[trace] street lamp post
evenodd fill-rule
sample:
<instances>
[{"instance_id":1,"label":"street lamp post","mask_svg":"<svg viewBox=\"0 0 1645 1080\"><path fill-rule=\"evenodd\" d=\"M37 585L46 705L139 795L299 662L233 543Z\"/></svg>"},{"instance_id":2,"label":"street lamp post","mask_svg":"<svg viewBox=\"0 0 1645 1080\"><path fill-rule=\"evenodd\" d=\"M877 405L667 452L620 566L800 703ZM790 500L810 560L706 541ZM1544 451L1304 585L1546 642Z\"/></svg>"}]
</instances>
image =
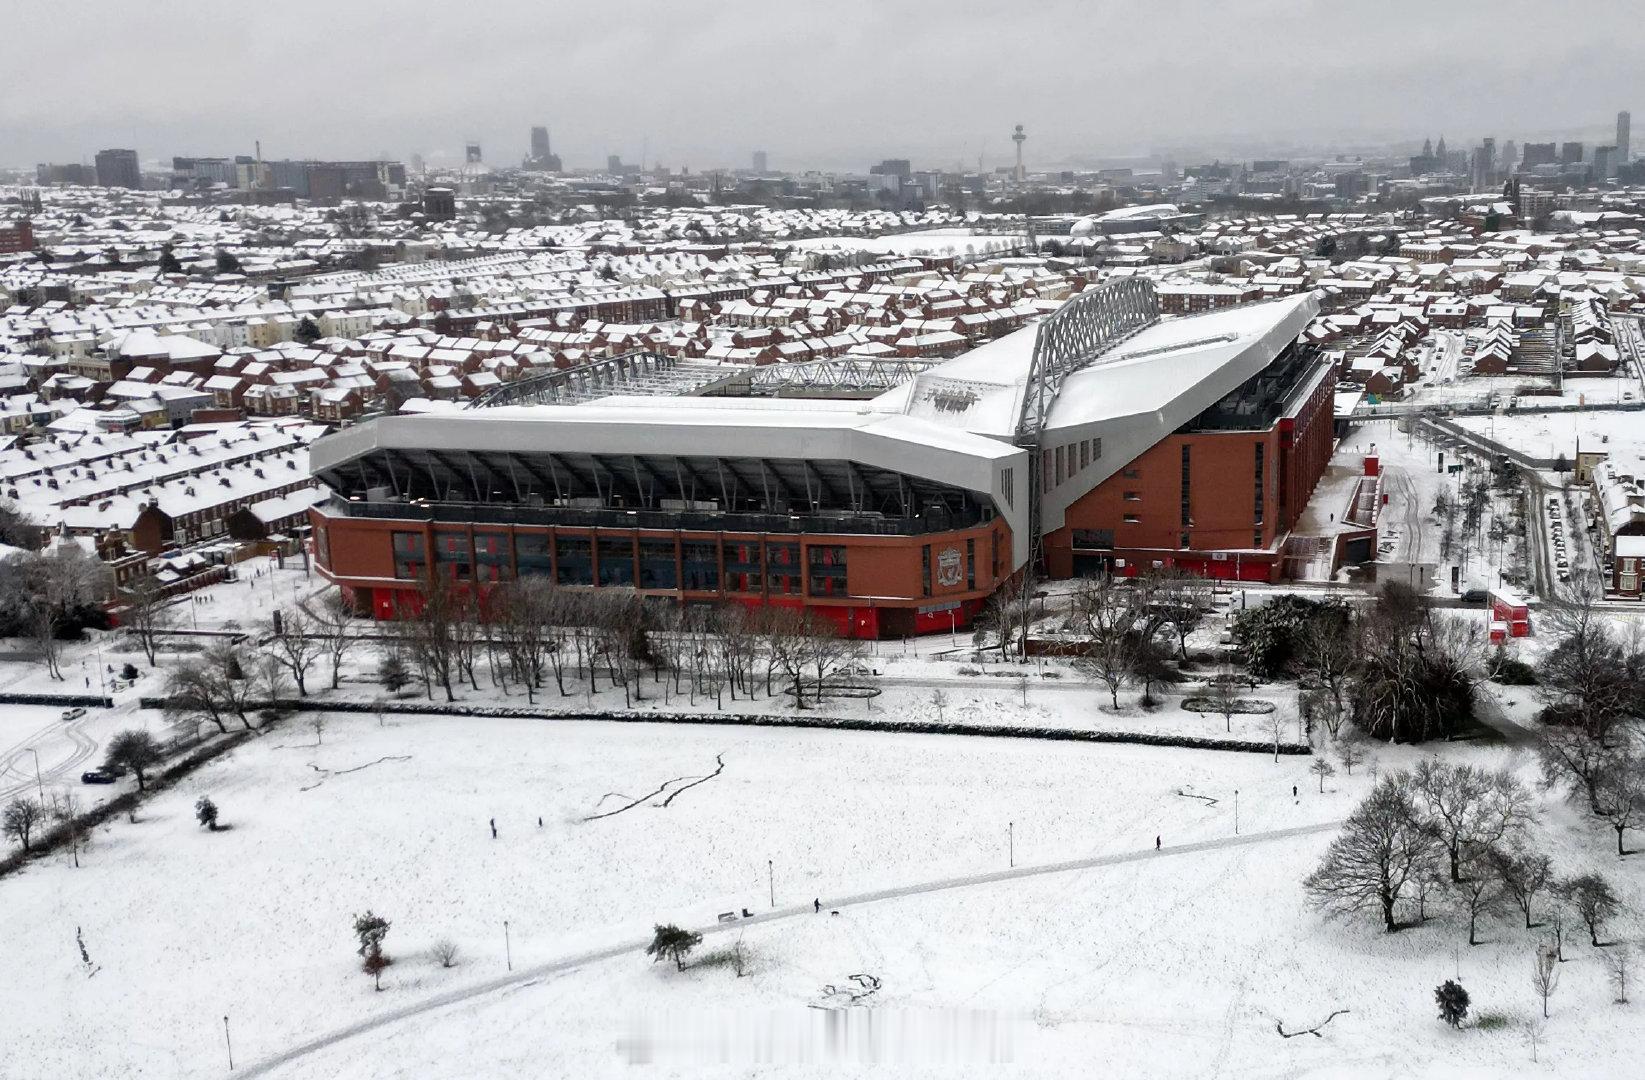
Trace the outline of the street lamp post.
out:
<instances>
[{"instance_id":1,"label":"street lamp post","mask_svg":"<svg viewBox=\"0 0 1645 1080\"><path fill-rule=\"evenodd\" d=\"M1237 836L1239 833L1239 791L1235 788L1234 795L1234 831Z\"/></svg>"},{"instance_id":2,"label":"street lamp post","mask_svg":"<svg viewBox=\"0 0 1645 1080\"><path fill-rule=\"evenodd\" d=\"M1014 869L1014 822L1008 822L1008 865Z\"/></svg>"},{"instance_id":3,"label":"street lamp post","mask_svg":"<svg viewBox=\"0 0 1645 1080\"><path fill-rule=\"evenodd\" d=\"M775 908L774 891L774 870L772 860L768 859L768 884L770 907Z\"/></svg>"},{"instance_id":4,"label":"street lamp post","mask_svg":"<svg viewBox=\"0 0 1645 1080\"><path fill-rule=\"evenodd\" d=\"M26 748L33 755L35 764L37 783L37 791L39 796L39 800L43 809L45 801L43 791L43 783L37 751L31 747Z\"/></svg>"},{"instance_id":5,"label":"street lamp post","mask_svg":"<svg viewBox=\"0 0 1645 1080\"><path fill-rule=\"evenodd\" d=\"M509 924L509 920L504 920L505 936L505 954L508 971L512 971L511 938Z\"/></svg>"}]
</instances>

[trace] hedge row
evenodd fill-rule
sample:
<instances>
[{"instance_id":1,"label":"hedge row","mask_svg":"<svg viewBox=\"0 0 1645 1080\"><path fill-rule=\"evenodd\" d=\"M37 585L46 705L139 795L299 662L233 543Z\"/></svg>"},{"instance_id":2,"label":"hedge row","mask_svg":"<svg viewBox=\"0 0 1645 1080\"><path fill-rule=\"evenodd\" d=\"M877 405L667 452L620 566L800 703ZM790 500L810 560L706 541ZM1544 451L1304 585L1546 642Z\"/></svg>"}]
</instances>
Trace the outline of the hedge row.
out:
<instances>
[{"instance_id":1,"label":"hedge row","mask_svg":"<svg viewBox=\"0 0 1645 1080\"><path fill-rule=\"evenodd\" d=\"M35 693L19 693L5 692L0 694L0 704L23 705L39 705L69 707L113 707L113 700L109 697L90 695Z\"/></svg>"},{"instance_id":2,"label":"hedge row","mask_svg":"<svg viewBox=\"0 0 1645 1080\"><path fill-rule=\"evenodd\" d=\"M32 859L44 856L67 845L74 831L84 833L118 815L128 812L145 799L172 786L179 780L238 746L257 732L238 731L203 746L148 777L146 791L130 790L86 811L71 822L58 822L41 832L27 853L19 850L0 859L0 878L16 871Z\"/></svg>"},{"instance_id":3,"label":"hedge row","mask_svg":"<svg viewBox=\"0 0 1645 1080\"><path fill-rule=\"evenodd\" d=\"M412 715L446 715L533 719L692 724L875 731L1133 744L1260 753L1273 753L1273 743L1159 733L901 720L794 714L688 713L629 710L565 710L543 707L482 706L389 700L382 703L305 698L275 700L259 706L298 712L386 713ZM1309 755L1312 748L1302 744L1281 742L1280 754ZM142 708L164 709L166 700L145 698L139 702Z\"/></svg>"}]
</instances>

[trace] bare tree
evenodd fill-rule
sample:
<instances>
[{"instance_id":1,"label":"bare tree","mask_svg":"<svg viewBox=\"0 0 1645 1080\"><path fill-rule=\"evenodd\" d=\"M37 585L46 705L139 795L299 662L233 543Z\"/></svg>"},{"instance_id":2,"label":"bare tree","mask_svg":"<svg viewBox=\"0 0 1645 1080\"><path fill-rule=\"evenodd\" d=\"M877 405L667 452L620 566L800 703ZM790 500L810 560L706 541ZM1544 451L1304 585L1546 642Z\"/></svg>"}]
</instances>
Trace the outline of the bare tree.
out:
<instances>
[{"instance_id":1,"label":"bare tree","mask_svg":"<svg viewBox=\"0 0 1645 1080\"><path fill-rule=\"evenodd\" d=\"M1225 718L1225 731L1231 733L1231 717L1240 711L1240 700L1238 690L1237 676L1231 665L1224 664L1217 673L1207 684L1206 695L1214 710Z\"/></svg>"},{"instance_id":2,"label":"bare tree","mask_svg":"<svg viewBox=\"0 0 1645 1080\"><path fill-rule=\"evenodd\" d=\"M455 965L459 952L459 946L449 938L443 938L436 941L431 947L431 954L442 968L450 968Z\"/></svg>"},{"instance_id":3,"label":"bare tree","mask_svg":"<svg viewBox=\"0 0 1645 1080\"><path fill-rule=\"evenodd\" d=\"M1632 948L1630 944L1625 943L1601 955L1607 969L1607 974L1616 996L1613 1001L1617 1004L1628 1004L1627 990L1631 968Z\"/></svg>"},{"instance_id":4,"label":"bare tree","mask_svg":"<svg viewBox=\"0 0 1645 1080\"><path fill-rule=\"evenodd\" d=\"M81 818L83 808L79 797L70 790L56 794L52 797L49 809L50 816L55 820L71 848L73 864L75 868L80 868L80 851L84 846L86 837L84 824Z\"/></svg>"},{"instance_id":5,"label":"bare tree","mask_svg":"<svg viewBox=\"0 0 1645 1080\"><path fill-rule=\"evenodd\" d=\"M1564 634L1538 665L1538 684L1551 707L1601 745L1610 745L1612 731L1634 708L1640 692L1638 671L1615 636L1605 615L1596 608L1593 594L1583 589L1572 604L1550 611L1550 618Z\"/></svg>"},{"instance_id":6,"label":"bare tree","mask_svg":"<svg viewBox=\"0 0 1645 1080\"><path fill-rule=\"evenodd\" d=\"M1382 776L1369 796L1353 811L1319 867L1303 883L1318 905L1334 915L1370 908L1378 909L1388 933L1401 928L1394 911L1406 888L1439 851L1441 845L1423 822L1414 783L1408 773L1401 771Z\"/></svg>"},{"instance_id":7,"label":"bare tree","mask_svg":"<svg viewBox=\"0 0 1645 1080\"><path fill-rule=\"evenodd\" d=\"M1604 811L1600 790L1603 779L1620 751L1606 739L1594 735L1585 726L1549 723L1543 726L1538 738L1538 748L1543 784L1546 788L1565 787L1572 798L1585 798L1590 812L1600 816Z\"/></svg>"},{"instance_id":8,"label":"bare tree","mask_svg":"<svg viewBox=\"0 0 1645 1080\"><path fill-rule=\"evenodd\" d=\"M948 703L948 696L941 688L932 690L930 698L931 703L938 713L938 719L939 723L943 722L944 716L944 711Z\"/></svg>"},{"instance_id":9,"label":"bare tree","mask_svg":"<svg viewBox=\"0 0 1645 1080\"><path fill-rule=\"evenodd\" d=\"M1529 1018L1521 1022L1521 1033L1531 1051L1533 1063L1538 1062L1538 1052L1545 1033L1545 1019ZM1546 1017L1546 999L1544 999L1544 1012Z\"/></svg>"},{"instance_id":10,"label":"bare tree","mask_svg":"<svg viewBox=\"0 0 1645 1080\"><path fill-rule=\"evenodd\" d=\"M1304 624L1298 637L1297 656L1303 675L1315 681L1329 696L1330 702L1320 713L1332 738L1336 738L1342 722L1348 712L1345 697L1352 676L1358 666L1359 650L1347 623L1352 618L1337 607L1315 615Z\"/></svg>"},{"instance_id":11,"label":"bare tree","mask_svg":"<svg viewBox=\"0 0 1645 1080\"><path fill-rule=\"evenodd\" d=\"M1212 594L1210 580L1177 567L1172 567L1154 572L1154 601L1160 612L1163 628L1169 631L1175 645L1175 653L1179 660L1187 661L1186 641L1203 621L1206 612L1212 608Z\"/></svg>"},{"instance_id":12,"label":"bare tree","mask_svg":"<svg viewBox=\"0 0 1645 1080\"><path fill-rule=\"evenodd\" d=\"M1616 833L1618 857L1629 854L1624 845L1624 831L1631 828L1638 828L1645 819L1645 761L1631 753L1615 756L1599 776L1598 792L1602 814Z\"/></svg>"},{"instance_id":13,"label":"bare tree","mask_svg":"<svg viewBox=\"0 0 1645 1080\"><path fill-rule=\"evenodd\" d=\"M324 651L324 643L315 633L310 620L301 607L293 607L268 620L265 630L269 637L267 654L290 675L300 696L306 696L306 680L310 669Z\"/></svg>"},{"instance_id":14,"label":"bare tree","mask_svg":"<svg viewBox=\"0 0 1645 1080\"><path fill-rule=\"evenodd\" d=\"M1367 751L1363 744L1352 738L1338 743L1336 749L1338 760L1342 764L1347 775L1352 776L1352 768L1366 760Z\"/></svg>"},{"instance_id":15,"label":"bare tree","mask_svg":"<svg viewBox=\"0 0 1645 1080\"><path fill-rule=\"evenodd\" d=\"M1564 898L1589 932L1592 947L1602 947L1597 933L1608 920L1617 914L1621 907L1620 902L1608 881L1598 873L1588 873L1566 880L1561 890Z\"/></svg>"},{"instance_id":16,"label":"bare tree","mask_svg":"<svg viewBox=\"0 0 1645 1080\"><path fill-rule=\"evenodd\" d=\"M0 831L17 841L25 853L31 852L32 836L41 822L42 808L37 801L26 798L17 798L8 803L0 817Z\"/></svg>"},{"instance_id":17,"label":"bare tree","mask_svg":"<svg viewBox=\"0 0 1645 1080\"><path fill-rule=\"evenodd\" d=\"M1318 777L1320 794L1323 794L1323 786L1326 780L1335 774L1335 769L1328 761L1321 757L1315 759L1309 769Z\"/></svg>"},{"instance_id":18,"label":"bare tree","mask_svg":"<svg viewBox=\"0 0 1645 1080\"><path fill-rule=\"evenodd\" d=\"M121 616L122 625L136 638L151 668L156 666L156 657L160 635L173 623L174 614L169 601L164 595L163 586L154 577L145 575L128 582L123 589L124 609Z\"/></svg>"},{"instance_id":19,"label":"bare tree","mask_svg":"<svg viewBox=\"0 0 1645 1080\"><path fill-rule=\"evenodd\" d=\"M1493 868L1507 895L1522 912L1526 929L1534 929L1533 908L1537 896L1553 887L1555 881L1551 861L1545 853L1525 847L1517 847L1510 849L1493 848L1491 859Z\"/></svg>"},{"instance_id":20,"label":"bare tree","mask_svg":"<svg viewBox=\"0 0 1645 1080\"><path fill-rule=\"evenodd\" d=\"M402 610L400 614L406 632L408 649L422 676L430 700L434 685L443 688L447 702L455 702L452 681L456 662L455 625L460 617L461 604L452 580L431 563L425 578L420 581L417 598L421 602L412 610Z\"/></svg>"},{"instance_id":21,"label":"bare tree","mask_svg":"<svg viewBox=\"0 0 1645 1080\"><path fill-rule=\"evenodd\" d=\"M1549 1016L1548 1001L1557 988L1559 980L1558 960L1554 950L1539 946L1534 957L1532 983L1534 989L1541 1000L1543 1019Z\"/></svg>"},{"instance_id":22,"label":"bare tree","mask_svg":"<svg viewBox=\"0 0 1645 1080\"><path fill-rule=\"evenodd\" d=\"M807 608L803 620L804 635L802 639L802 648L806 663L815 676L817 687L816 700L821 706L829 678L847 665L860 654L859 641L841 635L833 623Z\"/></svg>"},{"instance_id":23,"label":"bare tree","mask_svg":"<svg viewBox=\"0 0 1645 1080\"><path fill-rule=\"evenodd\" d=\"M1469 844L1464 850L1460 877L1454 873L1447 885L1458 907L1468 918L1468 945L1473 946L1479 944L1476 934L1478 917L1499 914L1502 909L1504 897L1501 881L1491 870L1488 851Z\"/></svg>"},{"instance_id":24,"label":"bare tree","mask_svg":"<svg viewBox=\"0 0 1645 1080\"><path fill-rule=\"evenodd\" d=\"M331 690L339 687L341 669L346 656L361 644L361 639L352 632L353 614L341 591L333 591L325 594L318 603L318 610L311 630L319 639L322 654L329 660Z\"/></svg>"},{"instance_id":25,"label":"bare tree","mask_svg":"<svg viewBox=\"0 0 1645 1080\"><path fill-rule=\"evenodd\" d=\"M1112 708L1118 709L1118 691L1132 673L1137 617L1136 592L1119 585L1111 575L1100 575L1081 580L1074 596L1074 608L1088 636L1085 653L1078 662L1079 668L1105 686L1110 692Z\"/></svg>"},{"instance_id":26,"label":"bare tree","mask_svg":"<svg viewBox=\"0 0 1645 1080\"><path fill-rule=\"evenodd\" d=\"M1531 818L1530 797L1522 784L1507 771L1492 772L1470 765L1453 765L1432 757L1419 762L1413 773L1415 791L1431 825L1446 846L1452 883L1461 881L1461 859L1467 846L1482 852L1523 834ZM1482 869L1486 863L1475 860Z\"/></svg>"}]
</instances>

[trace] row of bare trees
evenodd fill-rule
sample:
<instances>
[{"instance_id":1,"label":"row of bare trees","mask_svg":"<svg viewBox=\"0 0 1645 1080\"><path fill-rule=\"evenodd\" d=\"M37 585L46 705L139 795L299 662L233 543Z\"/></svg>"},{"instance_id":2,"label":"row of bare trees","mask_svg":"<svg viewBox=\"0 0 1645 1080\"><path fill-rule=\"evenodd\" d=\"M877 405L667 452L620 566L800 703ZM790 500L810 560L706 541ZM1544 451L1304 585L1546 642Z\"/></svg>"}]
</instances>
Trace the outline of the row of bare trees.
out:
<instances>
[{"instance_id":1,"label":"row of bare trees","mask_svg":"<svg viewBox=\"0 0 1645 1080\"><path fill-rule=\"evenodd\" d=\"M777 693L779 681L800 708L807 707L807 695L820 702L833 679L857 653L856 642L840 637L832 624L811 610L796 608L690 607L650 602L630 588L562 589L543 577L527 577L503 583L482 595L436 576L422 583L415 600L400 611L400 638L387 646L384 669L411 672L432 701L437 689L452 703L461 684L480 691L482 676L505 693L517 686L533 703L551 684L560 697L620 688L628 707L650 695L715 698L716 703Z\"/></svg>"},{"instance_id":2,"label":"row of bare trees","mask_svg":"<svg viewBox=\"0 0 1645 1080\"><path fill-rule=\"evenodd\" d=\"M1428 759L1413 769L1382 775L1368 797L1353 811L1319 866L1303 883L1312 897L1327 913L1342 914L1368 909L1378 912L1388 932L1426 920L1433 899L1445 900L1467 920L1469 945L1477 944L1478 920L1517 908L1527 930L1539 927L1539 909L1553 922L1556 948L1563 948L1564 919L1568 911L1588 930L1592 944L1599 947L1602 927L1621 910L1616 894L1604 877L1590 872L1561 879L1532 837L1535 815L1530 792L1510 773ZM1414 905L1414 919L1401 919L1401 905Z\"/></svg>"}]
</instances>

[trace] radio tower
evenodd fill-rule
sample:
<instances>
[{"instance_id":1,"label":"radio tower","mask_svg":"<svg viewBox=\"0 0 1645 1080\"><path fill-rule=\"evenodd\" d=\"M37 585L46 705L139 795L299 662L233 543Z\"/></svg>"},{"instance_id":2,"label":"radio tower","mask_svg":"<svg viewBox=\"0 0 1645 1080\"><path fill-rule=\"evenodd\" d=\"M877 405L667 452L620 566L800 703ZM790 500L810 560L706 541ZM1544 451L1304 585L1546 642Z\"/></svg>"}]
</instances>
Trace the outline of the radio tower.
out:
<instances>
[{"instance_id":1,"label":"radio tower","mask_svg":"<svg viewBox=\"0 0 1645 1080\"><path fill-rule=\"evenodd\" d=\"M1016 147L1016 163L1013 175L1016 182L1022 182L1025 178L1025 171L1022 158L1023 144L1027 137L1022 124L1017 124L1011 137Z\"/></svg>"}]
</instances>

